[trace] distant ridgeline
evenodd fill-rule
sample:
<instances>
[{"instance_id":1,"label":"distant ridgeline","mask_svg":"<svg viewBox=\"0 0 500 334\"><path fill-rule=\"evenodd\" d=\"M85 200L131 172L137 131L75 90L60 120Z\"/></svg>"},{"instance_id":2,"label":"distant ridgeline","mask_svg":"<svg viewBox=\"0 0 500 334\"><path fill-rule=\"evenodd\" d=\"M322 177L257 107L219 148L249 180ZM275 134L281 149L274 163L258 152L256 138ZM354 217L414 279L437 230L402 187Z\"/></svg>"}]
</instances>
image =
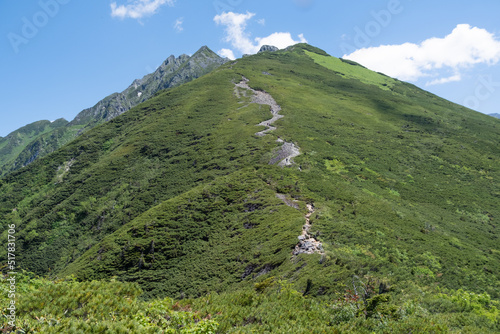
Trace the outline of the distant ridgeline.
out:
<instances>
[{"instance_id":1,"label":"distant ridgeline","mask_svg":"<svg viewBox=\"0 0 500 334\"><path fill-rule=\"evenodd\" d=\"M0 222L5 232L8 224L16 224L16 262L20 268L43 276L19 301L26 329L93 332L100 326L109 332L143 331L154 333L171 328L180 332L389 333L435 333L460 332L495 333L499 331L500 267L499 225L500 209L500 120L454 104L407 83L371 71L351 61L335 58L308 44L298 44L283 50L270 49L223 64L200 78L155 94L147 83L175 63L179 71L215 67L224 62L202 47L202 56L170 58L158 71L79 115L72 123L42 123L37 129L21 132L44 136L63 128L88 130L46 156L0 178ZM45 306L43 295L62 302ZM0 258L5 264L6 248L0 249ZM40 321L40 314L55 321ZM86 295L90 288L99 293Z\"/></svg>"},{"instance_id":2,"label":"distant ridgeline","mask_svg":"<svg viewBox=\"0 0 500 334\"><path fill-rule=\"evenodd\" d=\"M115 93L98 102L95 106L84 110L77 115L73 121L69 122L63 119L58 120L52 123L48 121L41 121L30 124L11 133L4 138L0 138L0 176L25 166L55 150L72 140L78 135L96 126L108 121L152 97L161 90L178 86L197 78L210 72L229 60L220 57L204 45L196 53L191 56L184 54L177 58L171 56L154 72L134 81L127 89L120 93Z\"/></svg>"}]
</instances>

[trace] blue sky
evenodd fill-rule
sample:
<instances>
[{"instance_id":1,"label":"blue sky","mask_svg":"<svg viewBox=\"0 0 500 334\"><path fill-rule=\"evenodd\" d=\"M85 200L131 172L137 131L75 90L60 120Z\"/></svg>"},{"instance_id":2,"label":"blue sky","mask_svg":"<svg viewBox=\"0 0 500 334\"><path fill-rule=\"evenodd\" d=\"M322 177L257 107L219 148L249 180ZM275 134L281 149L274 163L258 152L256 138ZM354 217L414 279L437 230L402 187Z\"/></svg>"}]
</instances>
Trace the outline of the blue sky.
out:
<instances>
[{"instance_id":1,"label":"blue sky","mask_svg":"<svg viewBox=\"0 0 500 334\"><path fill-rule=\"evenodd\" d=\"M0 2L0 105L1 114L0 137L24 125L42 119L54 120L63 117L70 121L83 109L92 106L107 95L125 89L133 80L153 71L170 55L191 54L204 45L225 56L239 57L244 53L254 53L262 43L287 44L305 41L324 50L334 56L353 59L372 69L400 78L452 101L485 113L500 112L500 0L463 1L459 0L367 0L347 1L325 0L139 0L84 1L69 0L5 0Z\"/></svg>"}]
</instances>

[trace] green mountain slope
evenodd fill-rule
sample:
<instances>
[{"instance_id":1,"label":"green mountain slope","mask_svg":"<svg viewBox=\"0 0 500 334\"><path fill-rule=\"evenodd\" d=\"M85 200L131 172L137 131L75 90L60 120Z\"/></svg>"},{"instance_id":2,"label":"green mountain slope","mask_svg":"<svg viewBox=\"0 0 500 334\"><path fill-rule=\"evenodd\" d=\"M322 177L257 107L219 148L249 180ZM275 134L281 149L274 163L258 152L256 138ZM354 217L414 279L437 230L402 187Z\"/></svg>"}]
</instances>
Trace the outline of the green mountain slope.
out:
<instances>
[{"instance_id":1,"label":"green mountain slope","mask_svg":"<svg viewBox=\"0 0 500 334\"><path fill-rule=\"evenodd\" d=\"M365 298L366 318L373 310L388 291L401 305L421 291L466 290L499 298L500 250L498 246L499 155L500 121L446 101L412 85L371 72L355 63L338 60L313 47L301 43L284 51L266 52L233 61L199 79L161 93L124 114L85 133L61 149L2 179L0 190L2 226L14 222L18 227L17 254L19 266L40 274L73 275L82 280L115 278L140 283L146 297L198 297L210 292L237 293L274 277L291 282L294 288L311 297L332 298L353 289ZM208 312L220 312L215 305Z\"/></svg>"},{"instance_id":2,"label":"green mountain slope","mask_svg":"<svg viewBox=\"0 0 500 334\"><path fill-rule=\"evenodd\" d=\"M154 96L158 91L177 86L195 79L215 69L228 60L220 57L204 45L197 52L190 56L184 54L176 58L171 56L154 72L134 81L127 89L120 93L115 93L105 98L92 107L82 111L71 122L61 125L60 122L56 122L57 127L53 125L46 131L37 131L22 140L15 139L15 149L11 149L12 143L7 147L8 151L0 150L0 176L25 166L37 159L56 150L82 133L94 127L112 119ZM6 138L16 137L18 133L22 133L26 127L14 132ZM57 129L52 131L49 129Z\"/></svg>"},{"instance_id":3,"label":"green mountain slope","mask_svg":"<svg viewBox=\"0 0 500 334\"><path fill-rule=\"evenodd\" d=\"M57 121L51 122L47 120L40 121L29 124L11 133L5 137L0 138L0 175L4 173L4 166L14 166L14 168L19 168L24 166L24 164L19 166L16 159L26 146L36 138L40 137L45 134L53 132L62 128L67 125L67 121L63 119L58 119ZM35 155L34 159L36 159Z\"/></svg>"}]
</instances>

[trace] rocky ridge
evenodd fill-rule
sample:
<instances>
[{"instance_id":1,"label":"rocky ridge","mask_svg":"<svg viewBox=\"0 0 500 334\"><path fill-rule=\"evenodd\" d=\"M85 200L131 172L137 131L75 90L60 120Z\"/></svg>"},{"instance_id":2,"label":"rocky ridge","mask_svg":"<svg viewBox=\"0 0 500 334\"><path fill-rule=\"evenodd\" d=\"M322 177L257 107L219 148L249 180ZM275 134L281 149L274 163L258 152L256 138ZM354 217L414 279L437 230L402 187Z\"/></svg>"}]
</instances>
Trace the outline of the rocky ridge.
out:
<instances>
[{"instance_id":1,"label":"rocky ridge","mask_svg":"<svg viewBox=\"0 0 500 334\"><path fill-rule=\"evenodd\" d=\"M219 56L204 45L191 56L184 54L178 57L171 55L152 73L133 81L129 87L120 93L111 94L98 102L92 107L83 110L70 122L63 120L66 124L56 121L49 126L55 129L48 131L31 131L35 135L25 136L20 140L14 137L22 128L5 137L0 139L0 147L4 147L0 152L0 176L25 166L42 157L56 150L82 133L111 120L152 97L161 90L178 86L200 77L214 70L229 60ZM7 145L1 145L3 141L11 142Z\"/></svg>"},{"instance_id":2,"label":"rocky ridge","mask_svg":"<svg viewBox=\"0 0 500 334\"><path fill-rule=\"evenodd\" d=\"M277 46L267 45L263 45L258 52L259 53L268 51L272 52L279 51L279 48L275 47Z\"/></svg>"},{"instance_id":3,"label":"rocky ridge","mask_svg":"<svg viewBox=\"0 0 500 334\"><path fill-rule=\"evenodd\" d=\"M98 102L95 106L84 110L78 114L70 124L77 125L87 125L99 124L110 120L137 105L149 99L160 90L177 86L197 78L213 70L228 61L228 59L222 58L217 55L206 46L202 46L196 53L191 56L183 54L178 57L171 55L153 72L140 79L136 79L127 89L120 93L115 93Z\"/></svg>"}]
</instances>

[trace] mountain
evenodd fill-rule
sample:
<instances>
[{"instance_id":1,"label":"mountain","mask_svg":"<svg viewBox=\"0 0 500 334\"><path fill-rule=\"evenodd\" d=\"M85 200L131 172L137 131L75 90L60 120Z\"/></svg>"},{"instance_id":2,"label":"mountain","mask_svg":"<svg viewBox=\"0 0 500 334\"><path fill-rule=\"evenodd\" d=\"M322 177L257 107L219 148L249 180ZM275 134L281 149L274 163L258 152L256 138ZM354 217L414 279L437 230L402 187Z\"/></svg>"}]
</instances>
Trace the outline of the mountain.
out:
<instances>
[{"instance_id":1,"label":"mountain","mask_svg":"<svg viewBox=\"0 0 500 334\"><path fill-rule=\"evenodd\" d=\"M137 105L147 100L159 91L165 89L177 86L190 81L210 72L227 61L227 59L221 58L206 46L204 46L191 56L184 54L176 58L173 55L169 57L159 66L155 72L147 75L141 79L137 79L126 89L122 92L113 94L100 101L94 106L79 113L70 124L75 125L83 125L92 127L96 125L110 120Z\"/></svg>"},{"instance_id":2,"label":"mountain","mask_svg":"<svg viewBox=\"0 0 500 334\"><path fill-rule=\"evenodd\" d=\"M196 80L165 90L130 110L86 132L54 152L0 179L0 220L5 232L7 224L16 224L16 264L23 269L45 276L18 305L35 327L35 310L59 320L62 327L71 319L86 329L92 319L106 328L147 326L151 329L173 325L184 314L185 323L214 319L219 325L217 332L356 332L361 333L498 332L500 255L498 240L500 156L500 121L440 98L413 85L371 71L354 62L335 58L308 44L298 44L286 50L265 52L231 61ZM41 301L56 296L62 302L44 306ZM8 258L5 247L0 253L0 260ZM86 302L91 297L99 311ZM139 305L138 296L150 303Z\"/></svg>"},{"instance_id":3,"label":"mountain","mask_svg":"<svg viewBox=\"0 0 500 334\"><path fill-rule=\"evenodd\" d=\"M49 153L54 151L80 134L98 125L108 121L150 98L159 91L165 89L177 86L195 79L210 72L228 60L220 57L204 45L196 53L191 56L184 54L176 58L172 55L154 72L134 81L127 89L120 93L114 93L100 101L96 105L81 112L71 122L57 127L57 132L54 127L47 127L48 131L36 131L22 140L16 139L5 151L0 151L0 175L4 175L9 172L20 168ZM18 136L17 134L26 130L19 129L7 137L12 138ZM58 121L56 125L62 125ZM0 148L2 144L0 139Z\"/></svg>"},{"instance_id":4,"label":"mountain","mask_svg":"<svg viewBox=\"0 0 500 334\"><path fill-rule=\"evenodd\" d=\"M40 121L29 124L11 133L5 137L0 138L0 166L5 166L7 165L17 167L16 158L22 153L23 149L29 145L32 141L48 133L54 134L56 131L59 132L69 123L63 119L58 119L58 120L51 122L47 120ZM37 155L32 155L33 160L37 158Z\"/></svg>"},{"instance_id":5,"label":"mountain","mask_svg":"<svg viewBox=\"0 0 500 334\"><path fill-rule=\"evenodd\" d=\"M274 52L279 50L280 49L274 46L268 45L264 45L259 49L258 53L265 52L267 51Z\"/></svg>"},{"instance_id":6,"label":"mountain","mask_svg":"<svg viewBox=\"0 0 500 334\"><path fill-rule=\"evenodd\" d=\"M491 114L488 115L496 118L500 118L500 114L498 113L493 113Z\"/></svg>"}]
</instances>

